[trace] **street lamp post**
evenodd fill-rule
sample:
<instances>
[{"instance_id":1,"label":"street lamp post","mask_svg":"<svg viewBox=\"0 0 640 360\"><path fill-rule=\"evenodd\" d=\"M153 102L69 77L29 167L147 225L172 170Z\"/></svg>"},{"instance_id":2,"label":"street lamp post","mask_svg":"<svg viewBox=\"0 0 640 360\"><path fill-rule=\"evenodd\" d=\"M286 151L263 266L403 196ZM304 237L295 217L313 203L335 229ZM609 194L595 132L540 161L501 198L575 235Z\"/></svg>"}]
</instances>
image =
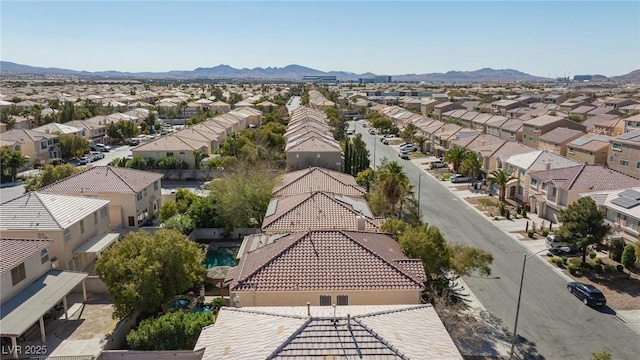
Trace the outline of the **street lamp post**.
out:
<instances>
[{"instance_id":1,"label":"street lamp post","mask_svg":"<svg viewBox=\"0 0 640 360\"><path fill-rule=\"evenodd\" d=\"M375 171L376 167L376 148L377 142L375 138L375 136L373 140L374 144L373 161L373 168Z\"/></svg>"},{"instance_id":2,"label":"street lamp post","mask_svg":"<svg viewBox=\"0 0 640 360\"><path fill-rule=\"evenodd\" d=\"M522 293L524 276L525 272L526 261L538 254L545 251L549 251L549 249L545 248L534 253L528 256L527 257L527 253L524 253L523 258L523 262L521 275L519 289L517 304L516 309L516 313L514 326L512 338L510 355L509 359L512 360L514 356L515 345L517 338L517 329L519 312L521 301L521 297ZM568 247L561 247L558 249L564 252L569 252L571 249Z\"/></svg>"},{"instance_id":3,"label":"street lamp post","mask_svg":"<svg viewBox=\"0 0 640 360\"><path fill-rule=\"evenodd\" d=\"M419 175L418 192L418 215L421 220L421 207L420 209L421 203L421 177L425 174L421 172Z\"/></svg>"}]
</instances>

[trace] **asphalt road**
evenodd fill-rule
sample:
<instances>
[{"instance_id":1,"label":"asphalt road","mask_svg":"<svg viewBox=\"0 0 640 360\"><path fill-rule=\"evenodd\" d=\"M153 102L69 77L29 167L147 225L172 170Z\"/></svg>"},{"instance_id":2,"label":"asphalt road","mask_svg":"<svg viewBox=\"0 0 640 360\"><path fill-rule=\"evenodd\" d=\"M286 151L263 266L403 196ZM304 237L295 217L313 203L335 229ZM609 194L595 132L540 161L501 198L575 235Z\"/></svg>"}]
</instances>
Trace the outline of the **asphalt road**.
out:
<instances>
[{"instance_id":1,"label":"asphalt road","mask_svg":"<svg viewBox=\"0 0 640 360\"><path fill-rule=\"evenodd\" d=\"M537 256L527 261L518 326L518 332L523 349L527 349L526 359L571 359L580 360L589 359L592 353L604 350L610 351L613 359L640 359L640 336L615 317L615 311L608 309L601 311L585 306L565 289L567 282ZM434 179L426 174L421 177L421 209L425 222L438 227L449 242L479 247L494 254L491 277L468 277L463 280L488 311L502 320L503 326L512 332L514 322L523 255L526 249L515 240L504 233L463 201L458 199ZM412 162L400 159L395 149L383 144L374 136L367 133L368 128L362 128L362 121L358 121L357 132L361 133L372 155L375 141L376 164L379 165L382 157L398 161L403 166L417 192L419 175L423 172Z\"/></svg>"}]
</instances>

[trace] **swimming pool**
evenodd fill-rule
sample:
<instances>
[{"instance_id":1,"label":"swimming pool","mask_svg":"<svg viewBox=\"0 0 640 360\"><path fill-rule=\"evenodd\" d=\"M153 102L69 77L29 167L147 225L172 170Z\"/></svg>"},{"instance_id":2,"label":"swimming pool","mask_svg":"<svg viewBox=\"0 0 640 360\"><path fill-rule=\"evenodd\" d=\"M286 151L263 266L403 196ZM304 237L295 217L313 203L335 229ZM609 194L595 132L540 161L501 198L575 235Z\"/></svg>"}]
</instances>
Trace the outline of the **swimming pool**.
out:
<instances>
[{"instance_id":1,"label":"swimming pool","mask_svg":"<svg viewBox=\"0 0 640 360\"><path fill-rule=\"evenodd\" d=\"M235 257L238 251L239 247L222 247L215 250L209 250L206 255L205 263L207 270L219 266L230 266L232 267L238 265Z\"/></svg>"}]
</instances>

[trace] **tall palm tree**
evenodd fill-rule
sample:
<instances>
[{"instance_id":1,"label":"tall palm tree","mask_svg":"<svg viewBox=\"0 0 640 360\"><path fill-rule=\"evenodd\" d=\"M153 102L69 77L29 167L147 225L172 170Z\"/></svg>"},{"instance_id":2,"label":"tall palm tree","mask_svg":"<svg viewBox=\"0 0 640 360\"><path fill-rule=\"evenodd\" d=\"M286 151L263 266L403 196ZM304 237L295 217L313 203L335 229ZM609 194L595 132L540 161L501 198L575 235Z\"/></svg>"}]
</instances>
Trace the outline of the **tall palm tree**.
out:
<instances>
[{"instance_id":1,"label":"tall palm tree","mask_svg":"<svg viewBox=\"0 0 640 360\"><path fill-rule=\"evenodd\" d=\"M514 176L513 173L507 171L503 169L499 169L494 171L490 173L490 175L487 179L487 183L494 185L499 185L500 187L499 200L503 202L505 201L506 190L506 186L509 182L513 180L518 179L518 177Z\"/></svg>"},{"instance_id":2,"label":"tall palm tree","mask_svg":"<svg viewBox=\"0 0 640 360\"><path fill-rule=\"evenodd\" d=\"M452 164L454 172L458 173L460 166L466 157L469 151L465 148L457 146L455 146L448 151L445 156L444 160L447 162Z\"/></svg>"},{"instance_id":3,"label":"tall palm tree","mask_svg":"<svg viewBox=\"0 0 640 360\"><path fill-rule=\"evenodd\" d=\"M15 181L17 174L18 169L28 164L29 158L21 153L20 151L13 150L8 147L4 147L0 150L1 164L4 169L9 169L9 173L13 181Z\"/></svg>"},{"instance_id":4,"label":"tall palm tree","mask_svg":"<svg viewBox=\"0 0 640 360\"><path fill-rule=\"evenodd\" d=\"M398 203L407 193L410 189L409 180L403 168L397 161L386 163L382 168L378 176L378 184L383 196L387 201L391 208L392 214L396 215L396 207Z\"/></svg>"}]
</instances>

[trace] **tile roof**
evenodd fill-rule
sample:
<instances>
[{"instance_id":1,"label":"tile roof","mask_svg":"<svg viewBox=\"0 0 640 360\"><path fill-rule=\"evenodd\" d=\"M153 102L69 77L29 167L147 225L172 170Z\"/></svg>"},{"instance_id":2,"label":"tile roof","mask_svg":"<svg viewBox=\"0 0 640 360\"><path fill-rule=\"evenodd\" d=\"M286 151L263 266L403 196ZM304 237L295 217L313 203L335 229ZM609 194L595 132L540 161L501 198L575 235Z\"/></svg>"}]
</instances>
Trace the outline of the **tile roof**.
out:
<instances>
[{"instance_id":1,"label":"tile roof","mask_svg":"<svg viewBox=\"0 0 640 360\"><path fill-rule=\"evenodd\" d=\"M551 168L562 168L580 165L580 163L557 154L544 150L530 152L514 155L508 158L507 163L521 169L536 170L544 170L546 166L551 166Z\"/></svg>"},{"instance_id":2,"label":"tile roof","mask_svg":"<svg viewBox=\"0 0 640 360\"><path fill-rule=\"evenodd\" d=\"M173 350L151 351L116 350L102 350L99 354L96 360L201 360L204 353L203 349L199 351L187 350Z\"/></svg>"},{"instance_id":3,"label":"tile roof","mask_svg":"<svg viewBox=\"0 0 640 360\"><path fill-rule=\"evenodd\" d=\"M256 291L301 291L332 290L423 289L424 268L407 263L397 263L407 259L395 240L387 234L349 231L325 230L312 230L310 231L293 233L243 255L234 271L228 273L225 282L229 282L231 291L244 291L255 288Z\"/></svg>"},{"instance_id":4,"label":"tile roof","mask_svg":"<svg viewBox=\"0 0 640 360\"><path fill-rule=\"evenodd\" d=\"M586 134L582 136L569 142L568 145L577 149L582 149L588 151L596 151L609 146L611 137L603 135L597 134Z\"/></svg>"},{"instance_id":5,"label":"tile roof","mask_svg":"<svg viewBox=\"0 0 640 360\"><path fill-rule=\"evenodd\" d=\"M592 198L598 205L607 207L619 213L635 219L640 219L640 206L634 205L627 208L616 204L616 199L620 198L626 191L631 190L638 192L640 192L640 187L635 187L622 190L617 190L601 192L596 192L584 194L580 196L587 196Z\"/></svg>"},{"instance_id":6,"label":"tile roof","mask_svg":"<svg viewBox=\"0 0 640 360\"><path fill-rule=\"evenodd\" d=\"M565 119L565 118L557 116L547 115L543 115L538 117L537 117L527 121L524 123L525 125L536 126L542 126L554 123L555 122Z\"/></svg>"},{"instance_id":7,"label":"tile roof","mask_svg":"<svg viewBox=\"0 0 640 360\"><path fill-rule=\"evenodd\" d=\"M560 188L568 190L594 190L598 191L605 190L623 189L627 188L640 186L640 180L605 167L598 165L580 165L571 167L539 171L531 173L531 177L543 182L554 181Z\"/></svg>"},{"instance_id":8,"label":"tile roof","mask_svg":"<svg viewBox=\"0 0 640 360\"><path fill-rule=\"evenodd\" d=\"M273 192L274 197L279 196L294 195L311 192L320 191L360 197L366 195L366 190L357 184L354 177L348 174L317 167L306 169L286 173L280 176L278 184L275 185Z\"/></svg>"},{"instance_id":9,"label":"tile roof","mask_svg":"<svg viewBox=\"0 0 640 360\"><path fill-rule=\"evenodd\" d=\"M203 329L194 350L204 349L203 360L224 359L279 359L288 358L305 359L309 358L328 359L430 359L461 360L462 356L433 308L429 305L388 305L382 306L292 307L251 307L238 309L226 307L221 310L215 324ZM307 315L308 310L312 316Z\"/></svg>"},{"instance_id":10,"label":"tile roof","mask_svg":"<svg viewBox=\"0 0 640 360\"><path fill-rule=\"evenodd\" d=\"M322 191L316 191L272 199L262 224L262 229L266 231L282 231L316 229L343 229L354 230L358 229L359 221L364 221L364 230L375 231L379 226L379 221L374 218L365 200ZM363 220L359 220L361 216L365 216Z\"/></svg>"},{"instance_id":11,"label":"tile roof","mask_svg":"<svg viewBox=\"0 0 640 360\"><path fill-rule=\"evenodd\" d=\"M53 229L57 230L66 228L92 213L109 204L110 200L53 194L49 194L38 192L30 192L19 197L0 204L0 229L7 230L11 229L30 230L49 230Z\"/></svg>"},{"instance_id":12,"label":"tile roof","mask_svg":"<svg viewBox=\"0 0 640 360\"><path fill-rule=\"evenodd\" d=\"M94 166L80 173L59 181L41 189L40 192L45 193L62 193L71 194L75 193L79 194L88 193L96 194L117 193L138 193L151 184L162 179L163 175L159 173L119 167L107 166Z\"/></svg>"},{"instance_id":13,"label":"tile roof","mask_svg":"<svg viewBox=\"0 0 640 360\"><path fill-rule=\"evenodd\" d=\"M584 134L584 132L577 130L567 128L563 127L558 127L538 137L539 141L547 142L549 143L560 144L570 139L573 139L580 135Z\"/></svg>"},{"instance_id":14,"label":"tile roof","mask_svg":"<svg viewBox=\"0 0 640 360\"><path fill-rule=\"evenodd\" d=\"M53 242L50 240L22 239L10 239L0 238L0 273L4 272L13 268L23 262L28 258L33 255L40 252L49 246Z\"/></svg>"}]
</instances>

